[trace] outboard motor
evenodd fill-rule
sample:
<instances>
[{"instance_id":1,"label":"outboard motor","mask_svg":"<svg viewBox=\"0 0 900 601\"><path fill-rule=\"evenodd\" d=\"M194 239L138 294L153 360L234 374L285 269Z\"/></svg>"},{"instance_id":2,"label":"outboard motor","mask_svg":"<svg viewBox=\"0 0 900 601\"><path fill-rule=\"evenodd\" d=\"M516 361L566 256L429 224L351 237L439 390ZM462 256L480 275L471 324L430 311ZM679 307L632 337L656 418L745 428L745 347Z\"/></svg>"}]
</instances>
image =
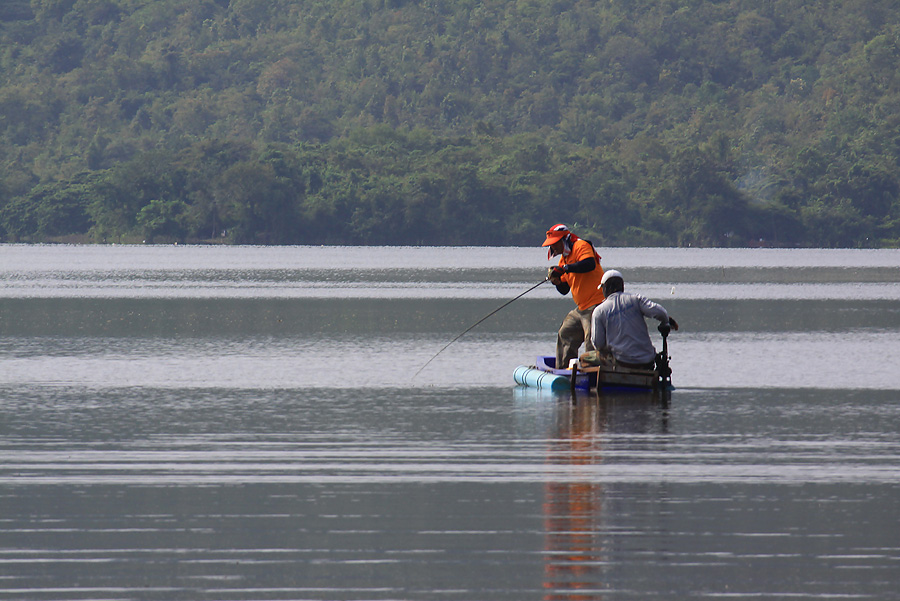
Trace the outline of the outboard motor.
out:
<instances>
[{"instance_id":1,"label":"outboard motor","mask_svg":"<svg viewBox=\"0 0 900 601\"><path fill-rule=\"evenodd\" d=\"M655 363L659 378L659 382L662 389L667 389L671 384L671 369L669 365L669 359L667 347L667 337L671 330L671 326L667 323L658 325L658 330L662 336L662 349L655 357Z\"/></svg>"}]
</instances>

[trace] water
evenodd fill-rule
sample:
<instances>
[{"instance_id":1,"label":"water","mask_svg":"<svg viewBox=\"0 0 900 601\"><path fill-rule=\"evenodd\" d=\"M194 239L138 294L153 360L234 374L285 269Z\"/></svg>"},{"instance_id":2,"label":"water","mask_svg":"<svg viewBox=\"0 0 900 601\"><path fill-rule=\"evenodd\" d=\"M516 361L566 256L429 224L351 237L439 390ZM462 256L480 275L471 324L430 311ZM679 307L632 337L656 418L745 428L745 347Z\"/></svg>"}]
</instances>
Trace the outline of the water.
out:
<instances>
[{"instance_id":1,"label":"water","mask_svg":"<svg viewBox=\"0 0 900 601\"><path fill-rule=\"evenodd\" d=\"M543 249L0 246L0 599L528 600L533 599L900 599L900 251L601 249L604 265L622 270L628 287L662 302L683 327L669 338L676 388L667 407L639 394L577 399L513 386L512 369L552 350L557 325L572 303L545 284L517 301L447 348L415 378L413 374L446 343L477 320L542 279L547 263Z\"/></svg>"}]
</instances>

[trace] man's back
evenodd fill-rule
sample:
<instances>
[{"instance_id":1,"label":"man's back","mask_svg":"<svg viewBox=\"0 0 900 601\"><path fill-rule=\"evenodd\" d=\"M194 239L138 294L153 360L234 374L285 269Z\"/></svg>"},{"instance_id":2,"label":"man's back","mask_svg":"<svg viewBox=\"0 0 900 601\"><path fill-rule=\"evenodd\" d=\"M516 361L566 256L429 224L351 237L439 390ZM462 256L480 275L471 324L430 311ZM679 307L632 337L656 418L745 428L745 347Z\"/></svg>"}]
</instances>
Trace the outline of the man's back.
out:
<instances>
[{"instance_id":1,"label":"man's back","mask_svg":"<svg viewBox=\"0 0 900 601\"><path fill-rule=\"evenodd\" d=\"M652 344L644 317L653 317L666 324L669 315L663 307L641 295L624 292L615 292L607 297L605 301L594 310L592 318L592 339L595 347L599 350L609 349L617 361L634 364L645 364L653 361L656 351Z\"/></svg>"}]
</instances>

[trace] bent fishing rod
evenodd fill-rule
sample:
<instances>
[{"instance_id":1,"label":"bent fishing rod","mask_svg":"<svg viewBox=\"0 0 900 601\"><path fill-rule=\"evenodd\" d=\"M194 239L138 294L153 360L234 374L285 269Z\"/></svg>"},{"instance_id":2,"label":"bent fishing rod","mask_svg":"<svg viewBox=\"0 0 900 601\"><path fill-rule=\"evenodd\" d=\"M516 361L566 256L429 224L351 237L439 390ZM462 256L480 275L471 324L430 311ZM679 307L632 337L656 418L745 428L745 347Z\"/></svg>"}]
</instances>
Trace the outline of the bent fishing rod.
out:
<instances>
[{"instance_id":1,"label":"bent fishing rod","mask_svg":"<svg viewBox=\"0 0 900 601\"><path fill-rule=\"evenodd\" d=\"M480 319L454 338L443 347L433 356L415 373L411 379L413 379L420 373L439 355L446 349L464 335L489 318L498 312L523 296L549 280L549 276L494 310Z\"/></svg>"}]
</instances>

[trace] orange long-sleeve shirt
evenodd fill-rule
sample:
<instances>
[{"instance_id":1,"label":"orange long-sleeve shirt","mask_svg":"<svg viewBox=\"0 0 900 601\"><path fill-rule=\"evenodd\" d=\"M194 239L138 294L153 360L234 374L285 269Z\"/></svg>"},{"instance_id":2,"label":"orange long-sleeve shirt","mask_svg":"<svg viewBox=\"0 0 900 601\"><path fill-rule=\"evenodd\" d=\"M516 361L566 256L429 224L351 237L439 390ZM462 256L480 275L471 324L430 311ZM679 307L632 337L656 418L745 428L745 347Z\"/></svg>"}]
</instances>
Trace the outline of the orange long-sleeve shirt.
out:
<instances>
[{"instance_id":1,"label":"orange long-sleeve shirt","mask_svg":"<svg viewBox=\"0 0 900 601\"><path fill-rule=\"evenodd\" d=\"M600 264L600 257L588 241L577 239L572 246L572 251L567 255L560 256L559 266L572 264L588 258L594 258L596 265L594 270L583 273L576 273L572 272L563 274L560 279L569 285L573 299L580 310L585 310L602 302L605 298L603 292L599 287L604 272Z\"/></svg>"}]
</instances>

